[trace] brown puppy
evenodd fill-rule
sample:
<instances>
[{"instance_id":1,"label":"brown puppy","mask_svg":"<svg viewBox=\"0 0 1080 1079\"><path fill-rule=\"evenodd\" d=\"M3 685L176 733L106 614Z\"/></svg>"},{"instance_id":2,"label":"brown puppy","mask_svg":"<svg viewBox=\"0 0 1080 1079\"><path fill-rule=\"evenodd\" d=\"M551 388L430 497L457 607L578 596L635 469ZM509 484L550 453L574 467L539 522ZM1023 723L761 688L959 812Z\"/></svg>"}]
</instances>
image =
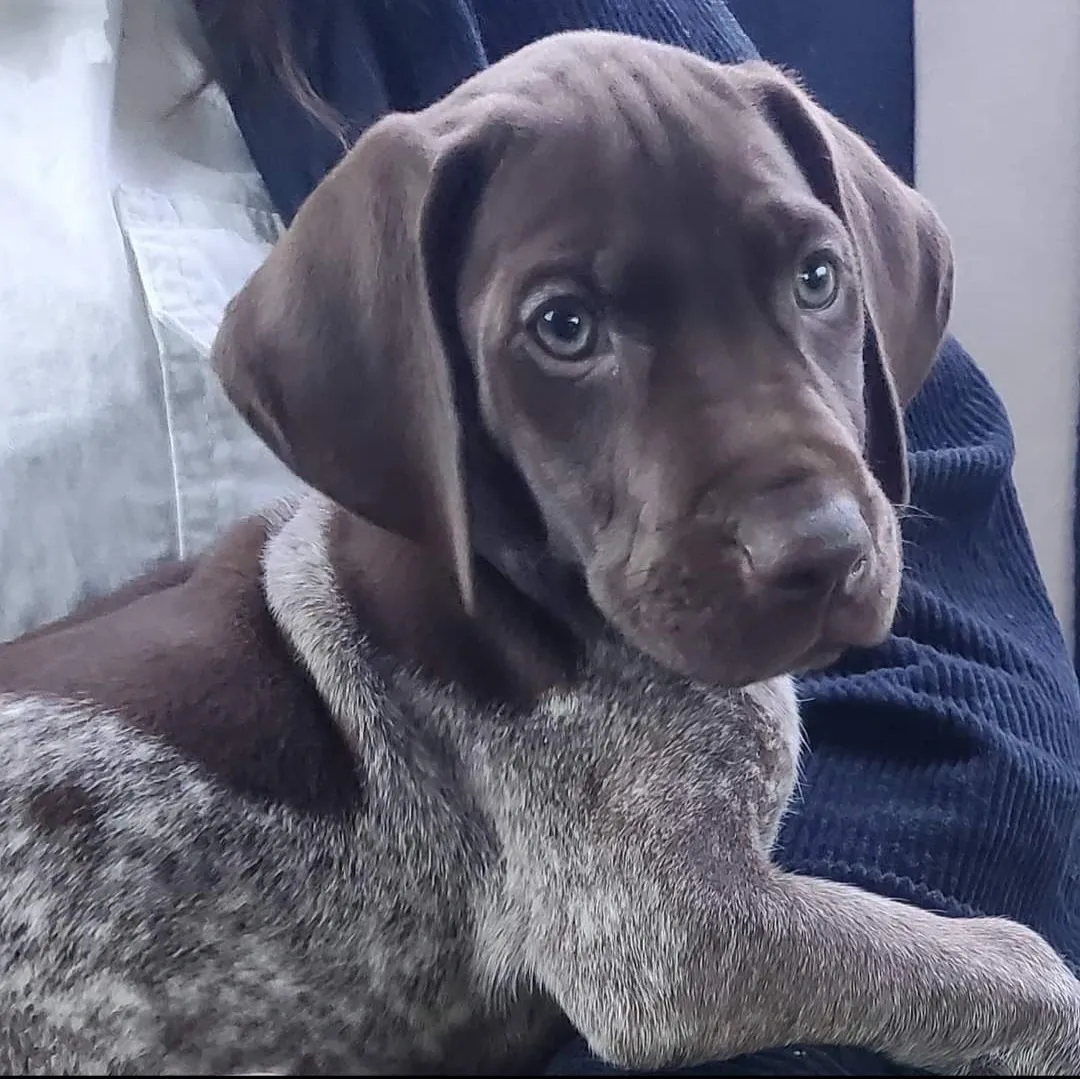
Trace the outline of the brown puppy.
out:
<instances>
[{"instance_id":1,"label":"brown puppy","mask_svg":"<svg viewBox=\"0 0 1080 1079\"><path fill-rule=\"evenodd\" d=\"M762 64L725 69L679 50L605 33L574 33L535 44L480 75L428 111L380 121L315 193L228 313L215 358L227 391L264 438L318 494L238 528L196 565L0 651L0 1061L9 1071L493 1073L534 1070L572 1023L606 1059L646 1069L796 1042L858 1044L937 1071L1075 1074L1080 1062L1080 986L1040 937L1010 921L942 919L847 886L780 873L768 856L795 779L800 728L788 672L882 638L892 618L901 566L895 508L907 497L901 409L930 369L948 315L949 246L930 208L785 77Z\"/></svg>"},{"instance_id":2,"label":"brown puppy","mask_svg":"<svg viewBox=\"0 0 1080 1079\"><path fill-rule=\"evenodd\" d=\"M462 445L461 406L519 476L537 509L545 557L577 568L604 617L650 654L688 674L731 686L832 659L848 645L876 643L890 625L901 571L895 513L907 494L901 411L932 365L950 305L951 257L942 226L920 197L896 180L865 145L762 64L727 69L662 50L641 49L633 80L614 94L601 58L587 55L568 67L562 43L525 52L418 117L388 118L365 138L350 160L325 182L230 316L217 355L226 386L254 426L301 476L364 518L427 546L455 570L466 600L471 596L472 532L489 530Z\"/></svg>"}]
</instances>

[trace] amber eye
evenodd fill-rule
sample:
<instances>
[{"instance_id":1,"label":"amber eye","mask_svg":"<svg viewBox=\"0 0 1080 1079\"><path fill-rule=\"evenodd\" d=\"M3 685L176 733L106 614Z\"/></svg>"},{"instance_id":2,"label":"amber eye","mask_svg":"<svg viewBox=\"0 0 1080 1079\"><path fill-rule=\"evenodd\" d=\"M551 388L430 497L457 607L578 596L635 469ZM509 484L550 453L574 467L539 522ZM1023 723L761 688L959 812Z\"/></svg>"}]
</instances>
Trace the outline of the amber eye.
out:
<instances>
[{"instance_id":1,"label":"amber eye","mask_svg":"<svg viewBox=\"0 0 1080 1079\"><path fill-rule=\"evenodd\" d=\"M565 363L582 363L592 358L599 340L599 320L590 306L579 297L567 294L548 298L536 308L527 321L528 331L539 346L551 357Z\"/></svg>"},{"instance_id":2,"label":"amber eye","mask_svg":"<svg viewBox=\"0 0 1080 1079\"><path fill-rule=\"evenodd\" d=\"M809 311L820 311L830 306L836 299L839 289L838 269L834 257L826 252L815 252L803 261L797 270L794 281L795 298L799 307Z\"/></svg>"}]
</instances>

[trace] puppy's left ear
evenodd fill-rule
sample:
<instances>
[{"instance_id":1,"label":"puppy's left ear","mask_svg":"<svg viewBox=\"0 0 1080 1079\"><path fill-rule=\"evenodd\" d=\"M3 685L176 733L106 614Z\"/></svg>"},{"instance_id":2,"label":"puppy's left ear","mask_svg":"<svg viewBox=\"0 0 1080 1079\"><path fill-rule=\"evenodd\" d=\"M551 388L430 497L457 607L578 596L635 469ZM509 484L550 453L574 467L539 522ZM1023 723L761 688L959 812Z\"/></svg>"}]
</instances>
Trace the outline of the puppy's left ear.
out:
<instances>
[{"instance_id":1,"label":"puppy's left ear","mask_svg":"<svg viewBox=\"0 0 1080 1079\"><path fill-rule=\"evenodd\" d=\"M953 273L952 248L944 225L924 198L898 178L861 138L815 103L797 84L771 65L756 62L737 68L766 119L787 145L815 195L846 223L859 259L866 313L866 339L864 349L865 452L867 460L887 496L896 505L906 504L910 494L902 411L915 396L931 369L942 341L951 308Z\"/></svg>"}]
</instances>

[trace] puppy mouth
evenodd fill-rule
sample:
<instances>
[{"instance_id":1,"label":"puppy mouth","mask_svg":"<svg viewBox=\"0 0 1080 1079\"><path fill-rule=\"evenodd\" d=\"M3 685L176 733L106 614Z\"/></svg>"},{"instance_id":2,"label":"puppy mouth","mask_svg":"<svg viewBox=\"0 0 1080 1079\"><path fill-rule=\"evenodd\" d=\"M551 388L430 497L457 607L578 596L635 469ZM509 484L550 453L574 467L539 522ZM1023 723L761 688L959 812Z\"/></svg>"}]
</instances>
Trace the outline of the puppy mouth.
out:
<instances>
[{"instance_id":1,"label":"puppy mouth","mask_svg":"<svg viewBox=\"0 0 1080 1079\"><path fill-rule=\"evenodd\" d=\"M609 620L629 641L667 667L695 680L725 688L737 688L785 675L799 675L830 667L852 648L876 646L887 635L889 619L879 616L873 618L874 628L858 635L835 636L827 620L815 619L811 625L769 617L768 612L736 613L730 618L719 618L710 610L678 610L665 603L647 600L627 604ZM723 604L729 611L737 609L738 604Z\"/></svg>"},{"instance_id":2,"label":"puppy mouth","mask_svg":"<svg viewBox=\"0 0 1080 1079\"><path fill-rule=\"evenodd\" d=\"M887 638L895 610L899 559L886 538L867 553L867 564L856 589L807 601L801 597L759 593L746 589L731 551L722 553L706 574L689 574L684 567L702 562L675 557L671 550L645 573L628 577L613 566L607 573L589 574L589 593L609 622L633 644L670 669L708 684L736 688L786 674L801 674L831 666L852 648L872 647Z\"/></svg>"},{"instance_id":3,"label":"puppy mouth","mask_svg":"<svg viewBox=\"0 0 1080 1079\"><path fill-rule=\"evenodd\" d=\"M796 676L826 669L841 659L853 646L846 644L837 644L824 641L819 641L801 657L791 664L789 673Z\"/></svg>"}]
</instances>

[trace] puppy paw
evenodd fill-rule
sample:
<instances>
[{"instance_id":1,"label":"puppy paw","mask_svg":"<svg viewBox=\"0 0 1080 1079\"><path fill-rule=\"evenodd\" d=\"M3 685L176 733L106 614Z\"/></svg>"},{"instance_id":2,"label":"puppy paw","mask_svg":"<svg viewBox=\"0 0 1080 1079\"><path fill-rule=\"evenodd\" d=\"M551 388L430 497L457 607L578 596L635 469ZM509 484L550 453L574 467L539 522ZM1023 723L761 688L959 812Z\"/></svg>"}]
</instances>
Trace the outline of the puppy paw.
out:
<instances>
[{"instance_id":1,"label":"puppy paw","mask_svg":"<svg viewBox=\"0 0 1080 1079\"><path fill-rule=\"evenodd\" d=\"M981 956L994 955L995 987L987 986L998 999L989 1001L999 1019L1000 1043L994 1052L980 1056L959 1073L973 1075L1080 1075L1080 981L1041 936L1015 923L987 919L980 927L988 946Z\"/></svg>"}]
</instances>

